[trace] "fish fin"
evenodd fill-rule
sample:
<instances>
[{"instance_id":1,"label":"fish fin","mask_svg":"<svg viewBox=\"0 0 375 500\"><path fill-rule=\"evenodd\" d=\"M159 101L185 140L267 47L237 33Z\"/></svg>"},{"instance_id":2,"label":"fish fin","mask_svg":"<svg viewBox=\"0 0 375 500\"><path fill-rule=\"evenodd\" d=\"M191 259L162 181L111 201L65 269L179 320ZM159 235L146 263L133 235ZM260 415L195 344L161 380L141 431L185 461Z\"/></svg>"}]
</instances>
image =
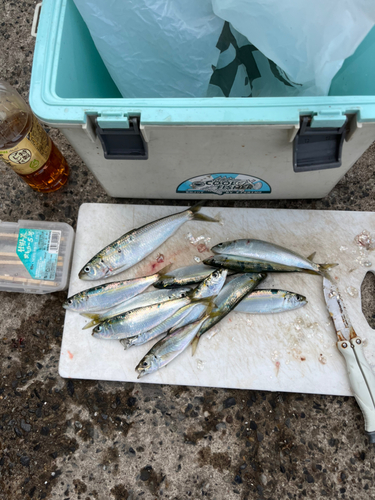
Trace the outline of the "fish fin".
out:
<instances>
[{"instance_id":1,"label":"fish fin","mask_svg":"<svg viewBox=\"0 0 375 500\"><path fill-rule=\"evenodd\" d=\"M132 346L132 342L131 344L130 339L126 338L125 339L121 339L120 342L126 351L128 349Z\"/></svg>"},{"instance_id":2,"label":"fish fin","mask_svg":"<svg viewBox=\"0 0 375 500\"><path fill-rule=\"evenodd\" d=\"M192 356L194 356L199 342L200 338L197 334L192 341L191 343L192 349Z\"/></svg>"},{"instance_id":3,"label":"fish fin","mask_svg":"<svg viewBox=\"0 0 375 500\"><path fill-rule=\"evenodd\" d=\"M162 280L171 268L173 264L174 263L171 263L165 266L155 273L158 277L158 281Z\"/></svg>"},{"instance_id":4,"label":"fish fin","mask_svg":"<svg viewBox=\"0 0 375 500\"><path fill-rule=\"evenodd\" d=\"M216 299L216 295L214 296L212 296L204 298L191 298L191 303L200 303L207 304L208 308L209 307L211 306L211 310L215 307L216 307L214 300ZM194 292L194 290L191 292L190 291L188 295L189 297L191 293ZM212 307L211 305L212 303Z\"/></svg>"},{"instance_id":5,"label":"fish fin","mask_svg":"<svg viewBox=\"0 0 375 500\"><path fill-rule=\"evenodd\" d=\"M205 314L205 318L206 317L210 316L213 310L216 306L216 305L213 299L209 302L209 303L206 310ZM215 297L216 299L216 296Z\"/></svg>"},{"instance_id":6,"label":"fish fin","mask_svg":"<svg viewBox=\"0 0 375 500\"><path fill-rule=\"evenodd\" d=\"M333 280L332 279L330 276L328 271L332 268L338 266L338 263L329 263L327 264L317 264L318 267L321 275L328 278L329 280Z\"/></svg>"},{"instance_id":7,"label":"fish fin","mask_svg":"<svg viewBox=\"0 0 375 500\"><path fill-rule=\"evenodd\" d=\"M308 260L313 261L314 258L316 254L316 252L315 250L312 254L307 257Z\"/></svg>"},{"instance_id":8,"label":"fish fin","mask_svg":"<svg viewBox=\"0 0 375 500\"><path fill-rule=\"evenodd\" d=\"M200 213L199 212L201 208L203 203L198 203L188 210L192 213L191 220L196 220L210 222L216 222L216 223L220 222L220 221L216 219Z\"/></svg>"},{"instance_id":9,"label":"fish fin","mask_svg":"<svg viewBox=\"0 0 375 500\"><path fill-rule=\"evenodd\" d=\"M86 317L86 318L95 319L99 319L99 315L97 313L83 312L81 313L80 314L80 315Z\"/></svg>"},{"instance_id":10,"label":"fish fin","mask_svg":"<svg viewBox=\"0 0 375 500\"><path fill-rule=\"evenodd\" d=\"M209 317L213 318L216 317L220 316L221 315L221 311L217 310L219 311L211 311L209 315Z\"/></svg>"},{"instance_id":11,"label":"fish fin","mask_svg":"<svg viewBox=\"0 0 375 500\"><path fill-rule=\"evenodd\" d=\"M94 320L91 321L82 328L82 330L88 329L92 327L97 325L99 322L99 321L94 319Z\"/></svg>"},{"instance_id":12,"label":"fish fin","mask_svg":"<svg viewBox=\"0 0 375 500\"><path fill-rule=\"evenodd\" d=\"M219 315L220 313L220 311L214 311L215 308L217 308L217 306L215 302L217 295L209 297L206 299L201 299L202 302L205 302L207 299L207 308L204 314L205 317L215 317Z\"/></svg>"}]
</instances>

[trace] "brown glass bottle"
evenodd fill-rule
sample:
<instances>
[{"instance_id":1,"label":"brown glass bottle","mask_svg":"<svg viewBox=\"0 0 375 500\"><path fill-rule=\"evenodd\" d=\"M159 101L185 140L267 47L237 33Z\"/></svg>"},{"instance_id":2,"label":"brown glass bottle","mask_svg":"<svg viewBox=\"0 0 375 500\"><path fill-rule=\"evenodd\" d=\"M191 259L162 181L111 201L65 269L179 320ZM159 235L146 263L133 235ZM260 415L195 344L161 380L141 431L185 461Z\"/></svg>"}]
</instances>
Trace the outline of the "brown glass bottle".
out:
<instances>
[{"instance_id":1,"label":"brown glass bottle","mask_svg":"<svg viewBox=\"0 0 375 500\"><path fill-rule=\"evenodd\" d=\"M16 91L6 83L0 81L0 158L8 165L35 191L47 193L60 189L67 182L69 175L69 168L66 160L40 124L26 103Z\"/></svg>"}]
</instances>

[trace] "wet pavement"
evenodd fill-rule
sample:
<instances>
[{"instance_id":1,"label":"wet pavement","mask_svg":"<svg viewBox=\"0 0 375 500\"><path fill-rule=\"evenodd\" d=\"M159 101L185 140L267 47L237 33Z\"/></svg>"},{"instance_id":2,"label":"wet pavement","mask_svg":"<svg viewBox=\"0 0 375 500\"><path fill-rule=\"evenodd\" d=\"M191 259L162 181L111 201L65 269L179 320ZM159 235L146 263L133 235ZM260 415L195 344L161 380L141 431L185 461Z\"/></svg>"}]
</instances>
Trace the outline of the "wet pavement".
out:
<instances>
[{"instance_id":1,"label":"wet pavement","mask_svg":"<svg viewBox=\"0 0 375 500\"><path fill-rule=\"evenodd\" d=\"M298 394L108 382L61 379L57 373L64 318L62 306L66 292L40 296L0 292L0 500L37 499L127 500L144 499L268 499L331 498L360 500L375 497L374 463L375 451L363 433L363 417L353 398ZM71 178L68 186L55 194L43 195L33 192L9 169L0 164L0 219L6 221L23 219L67 222L75 228L79 206L84 202L184 204L180 201L116 200L108 196L58 131L49 129L50 135L65 155L71 167ZM27 97L29 88L34 42L30 30L35 3L31 1L12 2L1 0L2 18L0 22L0 75ZM327 197L321 200L222 202L220 206L375 211L375 149L373 145ZM375 327L374 280L369 277L362 289L364 313Z\"/></svg>"}]
</instances>

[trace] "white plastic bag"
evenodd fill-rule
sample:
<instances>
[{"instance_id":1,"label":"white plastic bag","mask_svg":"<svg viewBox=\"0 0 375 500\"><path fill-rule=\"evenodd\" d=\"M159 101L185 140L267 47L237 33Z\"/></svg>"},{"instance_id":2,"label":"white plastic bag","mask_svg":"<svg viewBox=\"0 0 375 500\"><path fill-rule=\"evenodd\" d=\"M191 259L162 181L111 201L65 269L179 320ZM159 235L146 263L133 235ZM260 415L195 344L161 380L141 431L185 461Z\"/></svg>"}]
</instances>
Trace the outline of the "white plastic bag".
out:
<instances>
[{"instance_id":1,"label":"white plastic bag","mask_svg":"<svg viewBox=\"0 0 375 500\"><path fill-rule=\"evenodd\" d=\"M181 97L205 97L212 72L212 65L216 64L219 53L216 44L223 26L223 21L213 14L211 0L125 0L73 0L87 25L96 46L111 76L124 98Z\"/></svg>"},{"instance_id":2,"label":"white plastic bag","mask_svg":"<svg viewBox=\"0 0 375 500\"><path fill-rule=\"evenodd\" d=\"M212 0L213 10L221 18L231 23L236 30L243 35L267 58L271 60L286 73L286 77L294 87L285 87L286 95L327 95L333 77L341 67L345 59L351 56L375 23L375 0L369 0L239 0ZM272 89L267 87L267 82L265 78L263 82L257 81L258 86L251 95L261 96L272 95Z\"/></svg>"}]
</instances>

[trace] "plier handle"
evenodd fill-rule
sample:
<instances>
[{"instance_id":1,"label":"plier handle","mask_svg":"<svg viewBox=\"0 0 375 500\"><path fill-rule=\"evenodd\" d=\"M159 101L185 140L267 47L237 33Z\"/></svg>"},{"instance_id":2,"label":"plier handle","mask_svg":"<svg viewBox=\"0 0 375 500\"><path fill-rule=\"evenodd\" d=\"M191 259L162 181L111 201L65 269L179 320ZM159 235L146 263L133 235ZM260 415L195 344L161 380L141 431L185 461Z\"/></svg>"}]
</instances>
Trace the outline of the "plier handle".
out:
<instances>
[{"instance_id":1,"label":"plier handle","mask_svg":"<svg viewBox=\"0 0 375 500\"><path fill-rule=\"evenodd\" d=\"M356 333L348 317L344 303L337 287L333 280L323 277L323 287L324 295L328 310L333 321L338 340L337 345L338 349L345 359L351 387L355 398L362 411L365 422L365 431L369 439L370 443L375 443L375 376L364 355L363 348L363 341Z\"/></svg>"}]
</instances>

